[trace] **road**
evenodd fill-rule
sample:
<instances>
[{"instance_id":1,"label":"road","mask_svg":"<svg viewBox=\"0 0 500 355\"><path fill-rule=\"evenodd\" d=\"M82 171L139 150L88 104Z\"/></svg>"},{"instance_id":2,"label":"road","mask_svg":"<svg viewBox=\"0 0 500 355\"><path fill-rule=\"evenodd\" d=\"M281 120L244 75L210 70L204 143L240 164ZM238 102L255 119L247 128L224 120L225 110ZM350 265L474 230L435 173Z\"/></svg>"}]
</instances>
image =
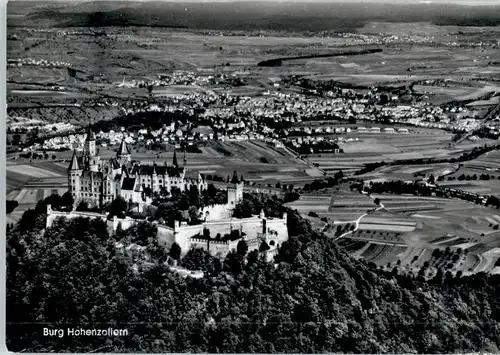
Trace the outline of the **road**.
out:
<instances>
[{"instance_id":1,"label":"road","mask_svg":"<svg viewBox=\"0 0 500 355\"><path fill-rule=\"evenodd\" d=\"M327 174L327 172L310 162L307 158L303 158L296 152L290 148L283 145L283 149L293 156L298 160L306 164L309 168L317 170L324 176L328 175Z\"/></svg>"},{"instance_id":2,"label":"road","mask_svg":"<svg viewBox=\"0 0 500 355\"><path fill-rule=\"evenodd\" d=\"M347 236L353 233L359 229L359 225L362 219L368 215L372 213L386 208L385 207L382 203L379 203L379 207L375 209L365 213L359 217L355 221L355 226L354 230L350 231L347 232L335 238L334 239L334 240L338 240ZM373 197L369 195L369 197L373 199ZM326 227L325 225L324 229Z\"/></svg>"}]
</instances>

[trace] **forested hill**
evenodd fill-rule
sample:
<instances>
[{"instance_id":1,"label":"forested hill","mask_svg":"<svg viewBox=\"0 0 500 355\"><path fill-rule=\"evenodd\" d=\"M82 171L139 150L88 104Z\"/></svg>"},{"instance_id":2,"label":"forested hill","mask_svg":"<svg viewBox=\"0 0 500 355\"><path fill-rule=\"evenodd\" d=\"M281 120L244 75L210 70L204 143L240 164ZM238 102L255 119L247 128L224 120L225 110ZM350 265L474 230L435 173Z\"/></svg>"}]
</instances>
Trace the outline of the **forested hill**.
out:
<instances>
[{"instance_id":1,"label":"forested hill","mask_svg":"<svg viewBox=\"0 0 500 355\"><path fill-rule=\"evenodd\" d=\"M104 223L82 219L56 223L41 236L37 231L43 223L43 206L38 206L37 211L29 213L7 237L7 321L24 323L7 325L7 344L10 351L41 352L135 352L314 353L323 352L382 353L430 353L497 352L500 344L500 277L481 274L472 277L456 279L448 275L441 275L431 282L384 273L373 266L352 259L337 247L333 241L313 232L308 224L295 213L289 212L290 240L282 246L277 265L260 260L256 252L248 255L230 254L222 263L198 250L189 253L181 263L190 267L202 267L208 276L198 280L180 278L156 262L164 257L155 242L154 228L142 225L114 236L109 236ZM87 337L41 337L43 323L50 323L51 328L75 326L89 328L127 328L130 336L111 338ZM152 256L148 265L138 254L118 252L114 244L117 239L144 245Z\"/></svg>"}]
</instances>

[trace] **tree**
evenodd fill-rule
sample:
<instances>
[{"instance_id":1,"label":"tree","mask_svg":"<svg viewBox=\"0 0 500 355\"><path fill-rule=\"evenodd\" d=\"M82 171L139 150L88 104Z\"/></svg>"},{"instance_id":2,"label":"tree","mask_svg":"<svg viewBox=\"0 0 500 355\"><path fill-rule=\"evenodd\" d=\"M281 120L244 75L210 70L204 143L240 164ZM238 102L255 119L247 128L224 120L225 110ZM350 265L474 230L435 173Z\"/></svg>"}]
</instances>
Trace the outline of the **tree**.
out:
<instances>
[{"instance_id":1,"label":"tree","mask_svg":"<svg viewBox=\"0 0 500 355\"><path fill-rule=\"evenodd\" d=\"M15 145L19 145L21 140L21 136L18 134L14 134L13 137L12 144Z\"/></svg>"},{"instance_id":2,"label":"tree","mask_svg":"<svg viewBox=\"0 0 500 355\"><path fill-rule=\"evenodd\" d=\"M19 203L15 200L6 200L6 213L9 214L13 212L15 208L19 206Z\"/></svg>"},{"instance_id":3,"label":"tree","mask_svg":"<svg viewBox=\"0 0 500 355\"><path fill-rule=\"evenodd\" d=\"M284 201L285 203L292 202L298 200L300 198L300 194L296 192L287 192L286 194L285 192Z\"/></svg>"},{"instance_id":4,"label":"tree","mask_svg":"<svg viewBox=\"0 0 500 355\"><path fill-rule=\"evenodd\" d=\"M385 93L383 93L380 95L379 104L382 105L386 105L389 101L389 95Z\"/></svg>"},{"instance_id":5,"label":"tree","mask_svg":"<svg viewBox=\"0 0 500 355\"><path fill-rule=\"evenodd\" d=\"M265 241L263 241L260 246L259 248L259 252L264 252L270 249L270 248L267 242Z\"/></svg>"},{"instance_id":6,"label":"tree","mask_svg":"<svg viewBox=\"0 0 500 355\"><path fill-rule=\"evenodd\" d=\"M248 250L248 246L245 240L240 240L237 245L237 253L240 255L244 256L247 254Z\"/></svg>"},{"instance_id":7,"label":"tree","mask_svg":"<svg viewBox=\"0 0 500 355\"><path fill-rule=\"evenodd\" d=\"M81 201L78 205L77 204L76 211L87 211L89 210L89 206L87 202L86 201Z\"/></svg>"},{"instance_id":8,"label":"tree","mask_svg":"<svg viewBox=\"0 0 500 355\"><path fill-rule=\"evenodd\" d=\"M188 213L190 220L190 224L193 225L200 224L201 222L199 218L200 215L199 212L198 208L196 206L192 206L190 207L189 208Z\"/></svg>"},{"instance_id":9,"label":"tree","mask_svg":"<svg viewBox=\"0 0 500 355\"><path fill-rule=\"evenodd\" d=\"M193 185L191 185L187 193L188 194L189 204L190 206L201 207L202 207L202 200L198 189L197 186Z\"/></svg>"},{"instance_id":10,"label":"tree","mask_svg":"<svg viewBox=\"0 0 500 355\"><path fill-rule=\"evenodd\" d=\"M108 213L109 212L110 216L117 216L121 215L128 210L128 204L123 197L119 196L111 202L107 209Z\"/></svg>"},{"instance_id":11,"label":"tree","mask_svg":"<svg viewBox=\"0 0 500 355\"><path fill-rule=\"evenodd\" d=\"M374 201L374 202L376 205L380 205L381 202L379 198L375 198Z\"/></svg>"},{"instance_id":12,"label":"tree","mask_svg":"<svg viewBox=\"0 0 500 355\"><path fill-rule=\"evenodd\" d=\"M154 239L144 252L115 247L116 237L108 234L105 221L84 219L56 220L51 228L20 230L20 226L10 229L6 236L6 321L13 326L7 327L7 346L12 351L34 351L89 352L104 348L110 352L159 352L236 353L251 352L274 353L381 353L476 352L484 350L498 351L498 296L500 289L500 276L481 274L451 278L448 272L442 285L425 280L423 271L420 280L395 269L392 275L390 264L382 270L371 264L348 256L338 243L317 233L294 211L288 210L290 231L288 240L282 245L276 263L269 263L255 250L247 254L247 264L240 253L230 252L222 264L202 249L191 249L181 261L181 265L191 270L203 270L204 278L197 280L169 271L166 265L154 265L161 261ZM43 336L41 327L13 327L33 322L62 324L127 323L132 337L86 337L84 341L62 342L60 338ZM44 217L42 202L38 209L26 212L22 217L36 227L34 221ZM125 231L128 237L144 232L147 238L136 236L137 240L150 239L145 226ZM483 322L485 317L492 321Z\"/></svg>"},{"instance_id":13,"label":"tree","mask_svg":"<svg viewBox=\"0 0 500 355\"><path fill-rule=\"evenodd\" d=\"M435 183L435 179L434 175L431 174L428 179L428 183L430 184L434 184Z\"/></svg>"},{"instance_id":14,"label":"tree","mask_svg":"<svg viewBox=\"0 0 500 355\"><path fill-rule=\"evenodd\" d=\"M170 257L171 257L175 260L180 260L181 252L181 248L178 244L174 242L171 247L169 253Z\"/></svg>"},{"instance_id":15,"label":"tree","mask_svg":"<svg viewBox=\"0 0 500 355\"><path fill-rule=\"evenodd\" d=\"M241 273L243 269L243 263L244 259L243 255L234 252L229 252L224 260L224 269L236 275Z\"/></svg>"},{"instance_id":16,"label":"tree","mask_svg":"<svg viewBox=\"0 0 500 355\"><path fill-rule=\"evenodd\" d=\"M72 192L67 191L61 196L60 203L63 206L69 209L72 209L74 203L74 199L71 193Z\"/></svg>"},{"instance_id":17,"label":"tree","mask_svg":"<svg viewBox=\"0 0 500 355\"><path fill-rule=\"evenodd\" d=\"M236 218L246 218L251 217L254 212L254 206L253 202L248 199L244 199L238 203L235 207L233 211L233 216Z\"/></svg>"}]
</instances>

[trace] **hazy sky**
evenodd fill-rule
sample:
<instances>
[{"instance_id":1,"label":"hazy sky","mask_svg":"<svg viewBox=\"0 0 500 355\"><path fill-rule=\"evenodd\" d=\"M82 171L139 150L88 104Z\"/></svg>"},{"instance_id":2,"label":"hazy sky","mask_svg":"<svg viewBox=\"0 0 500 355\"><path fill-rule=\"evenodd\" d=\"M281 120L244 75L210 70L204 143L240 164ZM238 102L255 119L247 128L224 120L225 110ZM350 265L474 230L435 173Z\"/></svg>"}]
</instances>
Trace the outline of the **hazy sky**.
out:
<instances>
[{"instance_id":1,"label":"hazy sky","mask_svg":"<svg viewBox=\"0 0 500 355\"><path fill-rule=\"evenodd\" d=\"M361 2L370 3L368 2L377 3L414 4L419 3L445 3L465 5L500 5L500 0L104 0L107 1L133 1L137 2L158 1L186 3L222 2L257 2L261 1L274 2L291 2L314 3L346 3ZM51 1L70 2L85 2L100 1L98 0L53 0ZM26 1L43 1L41 0L23 0ZM17 0L9 0L13 2Z\"/></svg>"},{"instance_id":2,"label":"hazy sky","mask_svg":"<svg viewBox=\"0 0 500 355\"><path fill-rule=\"evenodd\" d=\"M162 1L175 2L188 2L192 3L207 2L233 2L237 1L246 2L265 1L274 2L308 2L312 3L317 2L331 3L340 2L348 3L355 2L367 2L390 3L399 3L404 4L408 3L412 4L425 2L426 3L447 3L467 5L500 5L500 0L183 0L164 0ZM141 1L149 1L147 0L138 0ZM130 1L135 1L133 0L127 0Z\"/></svg>"}]
</instances>

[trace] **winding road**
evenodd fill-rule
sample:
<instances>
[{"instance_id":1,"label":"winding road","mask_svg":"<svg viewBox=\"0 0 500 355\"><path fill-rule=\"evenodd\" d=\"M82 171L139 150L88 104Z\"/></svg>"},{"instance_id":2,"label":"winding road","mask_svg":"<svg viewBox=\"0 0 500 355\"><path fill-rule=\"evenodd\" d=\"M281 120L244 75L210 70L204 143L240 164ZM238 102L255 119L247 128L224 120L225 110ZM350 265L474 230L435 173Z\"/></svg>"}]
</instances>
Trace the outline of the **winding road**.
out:
<instances>
[{"instance_id":1,"label":"winding road","mask_svg":"<svg viewBox=\"0 0 500 355\"><path fill-rule=\"evenodd\" d=\"M365 213L359 217L354 221L348 222L344 222L346 223L350 223L354 222L355 223L355 227L354 229L343 234L333 239L335 240L335 241L345 237L353 233L359 229L359 225L362 219L368 215L372 213L386 208L385 207L382 203L379 203L379 207L375 209ZM375 199L370 195L368 196L373 199ZM326 227L327 226L325 226L322 231L323 232Z\"/></svg>"}]
</instances>

